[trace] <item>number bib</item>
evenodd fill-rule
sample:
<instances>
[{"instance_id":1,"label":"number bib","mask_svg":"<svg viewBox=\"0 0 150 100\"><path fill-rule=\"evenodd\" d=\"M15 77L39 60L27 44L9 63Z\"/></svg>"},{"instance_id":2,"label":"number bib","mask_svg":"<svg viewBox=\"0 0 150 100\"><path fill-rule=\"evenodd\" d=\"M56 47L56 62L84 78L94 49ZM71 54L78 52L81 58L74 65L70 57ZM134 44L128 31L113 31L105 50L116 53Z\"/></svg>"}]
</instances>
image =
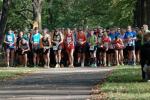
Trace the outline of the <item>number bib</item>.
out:
<instances>
[{"instance_id":1,"label":"number bib","mask_svg":"<svg viewBox=\"0 0 150 100\"><path fill-rule=\"evenodd\" d=\"M57 46L53 46L53 50L58 50L58 47Z\"/></svg>"},{"instance_id":2,"label":"number bib","mask_svg":"<svg viewBox=\"0 0 150 100\"><path fill-rule=\"evenodd\" d=\"M71 39L72 41L71 37L67 37L67 42L68 44L71 43Z\"/></svg>"},{"instance_id":3,"label":"number bib","mask_svg":"<svg viewBox=\"0 0 150 100\"><path fill-rule=\"evenodd\" d=\"M9 42L12 42L13 41L13 37L8 35L8 37L7 37Z\"/></svg>"},{"instance_id":4,"label":"number bib","mask_svg":"<svg viewBox=\"0 0 150 100\"><path fill-rule=\"evenodd\" d=\"M104 47L108 48L106 47L108 47L108 43L104 43Z\"/></svg>"},{"instance_id":5,"label":"number bib","mask_svg":"<svg viewBox=\"0 0 150 100\"><path fill-rule=\"evenodd\" d=\"M90 46L90 50L94 50L94 46Z\"/></svg>"}]
</instances>

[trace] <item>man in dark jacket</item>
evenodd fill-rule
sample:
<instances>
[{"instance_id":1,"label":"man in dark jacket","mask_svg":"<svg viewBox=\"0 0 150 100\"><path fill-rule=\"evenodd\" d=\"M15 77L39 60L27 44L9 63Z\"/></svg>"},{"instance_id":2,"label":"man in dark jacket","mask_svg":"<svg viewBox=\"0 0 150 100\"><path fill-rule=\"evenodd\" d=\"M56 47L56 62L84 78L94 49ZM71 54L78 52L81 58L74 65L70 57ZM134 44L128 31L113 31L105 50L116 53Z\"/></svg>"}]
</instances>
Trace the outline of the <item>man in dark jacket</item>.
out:
<instances>
[{"instance_id":1,"label":"man in dark jacket","mask_svg":"<svg viewBox=\"0 0 150 100\"><path fill-rule=\"evenodd\" d=\"M150 32L146 33L145 33L143 37L144 43L141 48L141 62L142 74L142 78L145 80L150 80L150 69L149 71L150 67Z\"/></svg>"}]
</instances>

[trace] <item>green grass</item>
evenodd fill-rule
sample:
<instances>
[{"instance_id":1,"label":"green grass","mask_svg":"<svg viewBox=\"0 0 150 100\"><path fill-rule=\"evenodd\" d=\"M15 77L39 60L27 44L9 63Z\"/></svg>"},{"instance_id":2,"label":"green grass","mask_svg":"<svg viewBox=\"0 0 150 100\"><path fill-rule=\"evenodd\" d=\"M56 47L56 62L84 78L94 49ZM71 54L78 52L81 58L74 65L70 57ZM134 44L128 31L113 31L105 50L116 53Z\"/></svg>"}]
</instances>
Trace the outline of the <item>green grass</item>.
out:
<instances>
[{"instance_id":1,"label":"green grass","mask_svg":"<svg viewBox=\"0 0 150 100\"><path fill-rule=\"evenodd\" d=\"M39 70L39 68L25 68L21 67L17 68L2 68L1 66L0 71L0 80L4 80L17 78L17 77L29 74L30 73L34 72Z\"/></svg>"},{"instance_id":2,"label":"green grass","mask_svg":"<svg viewBox=\"0 0 150 100\"><path fill-rule=\"evenodd\" d=\"M140 67L133 67L130 66L126 67L119 67L113 70L112 75L108 78L104 84L100 85L100 88L102 92L106 93L107 96L109 100L150 100L150 83L142 81L141 74L141 72Z\"/></svg>"}]
</instances>

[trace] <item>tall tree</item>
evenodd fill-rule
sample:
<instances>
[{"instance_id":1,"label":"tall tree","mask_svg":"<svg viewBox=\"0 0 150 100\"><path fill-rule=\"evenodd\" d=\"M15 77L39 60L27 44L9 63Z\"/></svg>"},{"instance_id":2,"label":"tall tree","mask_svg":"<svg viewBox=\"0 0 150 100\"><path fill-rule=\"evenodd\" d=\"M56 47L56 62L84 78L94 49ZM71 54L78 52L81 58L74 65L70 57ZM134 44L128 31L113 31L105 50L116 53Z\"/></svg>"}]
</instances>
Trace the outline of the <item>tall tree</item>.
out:
<instances>
[{"instance_id":1,"label":"tall tree","mask_svg":"<svg viewBox=\"0 0 150 100\"><path fill-rule=\"evenodd\" d=\"M42 27L41 14L42 12L42 5L44 0L32 0L33 4L32 2L33 8L33 20L38 23L39 28L41 31Z\"/></svg>"},{"instance_id":2,"label":"tall tree","mask_svg":"<svg viewBox=\"0 0 150 100\"><path fill-rule=\"evenodd\" d=\"M5 31L7 23L8 16L9 10L11 4L11 0L3 0L2 11L2 13L0 23L0 35L1 33L0 37L2 38L3 34ZM1 39L0 41L1 43Z\"/></svg>"}]
</instances>

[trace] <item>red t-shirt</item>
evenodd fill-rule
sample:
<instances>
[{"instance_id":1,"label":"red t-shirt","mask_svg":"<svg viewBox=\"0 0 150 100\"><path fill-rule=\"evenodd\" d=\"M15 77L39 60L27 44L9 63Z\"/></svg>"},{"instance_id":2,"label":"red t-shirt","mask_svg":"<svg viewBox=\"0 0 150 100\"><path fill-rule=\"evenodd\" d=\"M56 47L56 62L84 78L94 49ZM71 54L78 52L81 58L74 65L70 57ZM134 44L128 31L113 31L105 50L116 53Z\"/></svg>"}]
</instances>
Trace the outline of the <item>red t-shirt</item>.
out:
<instances>
[{"instance_id":1,"label":"red t-shirt","mask_svg":"<svg viewBox=\"0 0 150 100\"><path fill-rule=\"evenodd\" d=\"M78 33L77 36L77 41L82 42L86 41L86 35L83 33ZM84 42L83 46L85 44Z\"/></svg>"}]
</instances>

